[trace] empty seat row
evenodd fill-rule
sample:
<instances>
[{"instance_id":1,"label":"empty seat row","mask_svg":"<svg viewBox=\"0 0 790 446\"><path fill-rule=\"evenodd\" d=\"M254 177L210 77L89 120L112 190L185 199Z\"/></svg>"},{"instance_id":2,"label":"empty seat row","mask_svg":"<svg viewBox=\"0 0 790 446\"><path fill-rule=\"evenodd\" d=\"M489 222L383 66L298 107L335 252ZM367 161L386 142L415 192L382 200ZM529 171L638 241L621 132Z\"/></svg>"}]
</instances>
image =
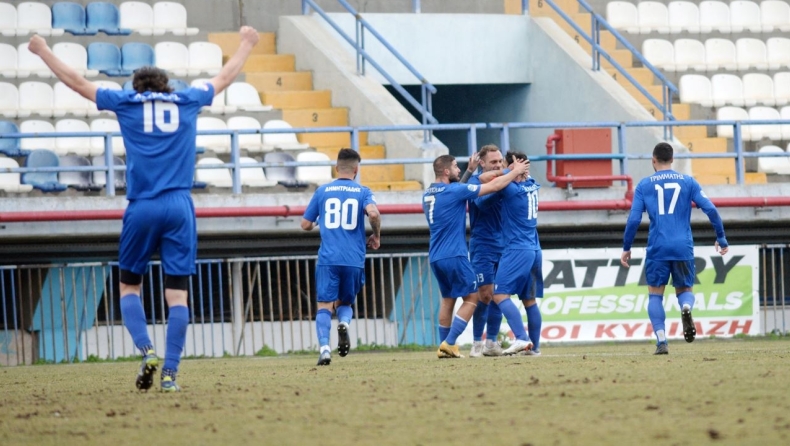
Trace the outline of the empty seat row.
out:
<instances>
[{"instance_id":1,"label":"empty seat row","mask_svg":"<svg viewBox=\"0 0 790 446\"><path fill-rule=\"evenodd\" d=\"M629 33L648 34L652 32L663 33L678 33L686 31L692 33L709 33L715 31L725 33L756 32L790 31L790 4L780 0L763 0L758 6L757 2L736 0L731 2L729 6L725 2L705 0L698 5L689 1L673 1L666 5L657 1L642 1L636 5L626 1L613 1L608 3L606 8L607 20L614 28L624 30Z\"/></svg>"},{"instance_id":2,"label":"empty seat row","mask_svg":"<svg viewBox=\"0 0 790 446\"><path fill-rule=\"evenodd\" d=\"M0 74L7 78L26 78L32 75L43 78L48 78L54 76L41 58L29 51L27 43L21 44L16 48L8 44L0 43ZM56 56L83 76L91 77L99 75L99 70L87 68L90 64L87 50L81 44L61 42L53 45L52 50Z\"/></svg>"},{"instance_id":3,"label":"empty seat row","mask_svg":"<svg viewBox=\"0 0 790 446\"><path fill-rule=\"evenodd\" d=\"M291 132L284 133L246 134L240 134L238 138L239 148L252 152L263 152L277 149L284 150L303 150L309 148L309 144L299 142L295 134ZM227 123L221 119L214 117L199 117L197 123L197 130L287 130L293 127L283 120L269 120L262 126L257 119L246 116L236 116L228 119ZM198 135L196 145L199 149L210 150L217 154L230 153L231 143L229 135Z\"/></svg>"},{"instance_id":4,"label":"empty seat row","mask_svg":"<svg viewBox=\"0 0 790 446\"><path fill-rule=\"evenodd\" d=\"M241 182L243 186L262 187L274 186L279 183L288 186L304 186L308 183L322 185L332 181L332 166L292 166L248 167L240 169ZM199 160L197 164L196 175L197 181L204 182L211 186L223 188L232 186L232 177L231 170L227 168L217 168L209 169L200 167L225 164L220 158L206 157ZM330 158L323 153L307 151L298 153L295 158L289 153L281 152L269 153L264 156L264 163L306 162L319 162L326 163L330 162ZM247 157L240 157L240 164L255 164L259 162L253 158Z\"/></svg>"},{"instance_id":5,"label":"empty seat row","mask_svg":"<svg viewBox=\"0 0 790 446\"><path fill-rule=\"evenodd\" d=\"M67 137L47 136L49 137L23 138L0 138L0 152L10 156L24 156L35 150L46 149L60 155L74 154L83 156L104 154L104 145L105 139L101 137ZM114 119L96 119L89 124L82 120L70 119L58 120L54 125L48 121L36 120L28 120L21 122L18 127L12 122L0 121L0 133L36 133L40 134L63 133L79 133L96 132L111 133L120 132L119 123ZM112 138L112 152L114 156L122 156L126 153L122 137L117 136Z\"/></svg>"},{"instance_id":6,"label":"empty seat row","mask_svg":"<svg viewBox=\"0 0 790 446\"><path fill-rule=\"evenodd\" d=\"M692 74L683 75L679 80L680 98L681 103L693 103L708 107L718 107L726 105L743 106L765 105L770 106L790 104L790 72L780 72L771 77L761 73L752 73L744 75L742 79L734 75L728 74L714 74L710 79L702 75Z\"/></svg>"},{"instance_id":7,"label":"empty seat row","mask_svg":"<svg viewBox=\"0 0 790 446\"><path fill-rule=\"evenodd\" d=\"M692 39L677 39L674 43L661 39L648 39L643 42L642 53L649 62L660 69L668 71L686 71L690 69L696 71L737 70L747 70L751 69L762 70L776 70L786 67L790 67L790 39L786 38L769 38L766 42L752 38L744 38L738 39L734 42L727 39L715 38L707 39L704 44L700 41Z\"/></svg>"},{"instance_id":8,"label":"empty seat row","mask_svg":"<svg viewBox=\"0 0 790 446\"><path fill-rule=\"evenodd\" d=\"M56 83L53 87L46 83L29 81L20 83L19 88L11 83L0 82L0 115L10 118L23 118L35 115L46 117L62 117L68 114L80 117L100 115L95 103L84 98L61 82ZM117 83L109 81L97 81L96 84L101 88L107 88L119 90L121 88Z\"/></svg>"},{"instance_id":9,"label":"empty seat row","mask_svg":"<svg viewBox=\"0 0 790 446\"><path fill-rule=\"evenodd\" d=\"M757 159L758 166L756 171L768 174L790 174L790 157L788 157L788 153L790 150L783 150L781 147L773 145L767 145L758 149L758 152L762 154L780 154L784 156L771 156L773 157L762 156ZM788 149L790 149L790 144L788 144Z\"/></svg>"},{"instance_id":10,"label":"empty seat row","mask_svg":"<svg viewBox=\"0 0 790 446\"><path fill-rule=\"evenodd\" d=\"M252 112L262 112L272 110L273 106L261 104L260 93L251 84L244 82L234 82L221 92L215 96L210 106L203 107L203 110L215 114L227 114L239 111ZM190 85L183 81L176 79L170 79L169 83L174 92L189 87ZM198 86L209 81L209 79L195 79L191 83L191 87ZM131 80L124 83L123 88L129 90L133 89Z\"/></svg>"},{"instance_id":11,"label":"empty seat row","mask_svg":"<svg viewBox=\"0 0 790 446\"><path fill-rule=\"evenodd\" d=\"M45 4L38 2L22 2L15 7L12 3L0 2L0 34L7 36L24 36L35 33L44 36L59 36L66 32L76 35L94 35L100 32L111 35L126 35L137 32L143 35L163 35L167 32L177 35L194 35L198 33L197 28L187 26L187 13L184 5L174 2L158 2L152 6L144 2L130 1L121 3L120 9L110 2L91 2L85 7L75 2L55 2L51 8Z\"/></svg>"},{"instance_id":12,"label":"empty seat row","mask_svg":"<svg viewBox=\"0 0 790 446\"><path fill-rule=\"evenodd\" d=\"M744 121L742 128L742 138L746 141L756 141L766 138L776 141L781 140L790 140L790 124L747 125L749 120L790 120L790 106L783 107L779 110L769 107L760 106L752 107L747 110L743 108L727 106L717 109L717 120ZM733 138L733 126L729 125L718 125L716 134L720 137Z\"/></svg>"}]
</instances>

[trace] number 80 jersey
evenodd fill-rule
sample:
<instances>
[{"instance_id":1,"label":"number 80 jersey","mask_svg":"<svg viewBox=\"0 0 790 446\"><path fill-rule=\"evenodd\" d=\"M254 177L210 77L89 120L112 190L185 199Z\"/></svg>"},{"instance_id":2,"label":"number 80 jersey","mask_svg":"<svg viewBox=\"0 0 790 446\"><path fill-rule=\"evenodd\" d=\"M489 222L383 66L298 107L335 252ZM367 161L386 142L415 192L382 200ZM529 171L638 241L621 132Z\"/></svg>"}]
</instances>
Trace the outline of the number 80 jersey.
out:
<instances>
[{"instance_id":1,"label":"number 80 jersey","mask_svg":"<svg viewBox=\"0 0 790 446\"><path fill-rule=\"evenodd\" d=\"M317 222L320 231L321 241L318 257L318 265L338 265L364 268L366 249L365 218L366 213L365 208L370 204L375 204L375 199L370 189L348 179L338 179L330 183L318 187L306 209L303 218L311 222Z\"/></svg>"}]
</instances>

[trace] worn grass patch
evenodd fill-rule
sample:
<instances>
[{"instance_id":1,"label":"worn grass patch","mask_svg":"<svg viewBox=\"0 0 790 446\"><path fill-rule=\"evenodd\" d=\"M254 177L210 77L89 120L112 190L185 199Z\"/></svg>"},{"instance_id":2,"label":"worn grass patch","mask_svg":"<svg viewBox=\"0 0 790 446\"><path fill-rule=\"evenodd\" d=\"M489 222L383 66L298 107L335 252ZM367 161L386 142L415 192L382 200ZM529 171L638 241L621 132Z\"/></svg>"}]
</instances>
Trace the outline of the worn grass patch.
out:
<instances>
[{"instance_id":1,"label":"worn grass patch","mask_svg":"<svg viewBox=\"0 0 790 446\"><path fill-rule=\"evenodd\" d=\"M438 360L433 352L353 352L345 358L334 355L331 367L315 367L315 356L204 359L183 361L178 381L184 390L181 394L142 393L133 389L137 365L128 363L93 363L0 368L0 445L137 444L320 444L324 445L391 444L405 445L454 444L518 445L627 444L790 444L790 341L764 340L699 340L692 344L672 342L669 356L652 356L654 345L642 343L554 346L544 345L542 358L527 357Z\"/></svg>"}]
</instances>

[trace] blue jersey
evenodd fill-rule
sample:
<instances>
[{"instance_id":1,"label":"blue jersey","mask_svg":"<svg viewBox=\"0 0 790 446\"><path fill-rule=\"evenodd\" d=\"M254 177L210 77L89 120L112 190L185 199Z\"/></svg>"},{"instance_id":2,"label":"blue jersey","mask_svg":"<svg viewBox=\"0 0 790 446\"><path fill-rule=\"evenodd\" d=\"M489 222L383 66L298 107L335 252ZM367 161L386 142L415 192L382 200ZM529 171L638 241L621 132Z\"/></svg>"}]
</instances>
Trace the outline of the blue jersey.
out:
<instances>
[{"instance_id":1,"label":"blue jersey","mask_svg":"<svg viewBox=\"0 0 790 446\"><path fill-rule=\"evenodd\" d=\"M501 253L504 246L502 235L501 202L501 195L497 193L487 195L469 200L469 215L471 231L470 244L470 251L482 250L494 254ZM468 184L480 184L479 175L474 175L469 179Z\"/></svg>"},{"instance_id":2,"label":"blue jersey","mask_svg":"<svg viewBox=\"0 0 790 446\"><path fill-rule=\"evenodd\" d=\"M96 103L99 110L109 110L116 113L126 149L127 171L127 199L155 198L165 191L177 189L190 190L193 182L196 151L195 141L197 116L202 106L210 105L214 96L214 88L210 83L199 87L182 90L176 93L138 92L103 89L99 89L96 94Z\"/></svg>"},{"instance_id":3,"label":"blue jersey","mask_svg":"<svg viewBox=\"0 0 790 446\"><path fill-rule=\"evenodd\" d=\"M511 183L499 192L502 197L502 235L509 249L540 249L540 245L537 230L538 200L538 191L540 187L533 178L529 178L525 181Z\"/></svg>"},{"instance_id":4,"label":"blue jersey","mask_svg":"<svg viewBox=\"0 0 790 446\"><path fill-rule=\"evenodd\" d=\"M625 231L623 247L624 251L629 251L642 218L642 213L647 211L650 221L647 249L647 257L653 260L690 260L694 258L692 233L690 222L692 207L692 202L704 212L712 223L721 247L727 247L722 221L713 203L708 199L695 179L690 176L681 174L672 170L661 170L640 181L636 189Z\"/></svg>"},{"instance_id":5,"label":"blue jersey","mask_svg":"<svg viewBox=\"0 0 790 446\"><path fill-rule=\"evenodd\" d=\"M307 207L304 214L304 219L318 224L320 232L321 240L318 257L318 265L329 265L348 266L364 268L366 249L365 222L366 208L369 204L375 204L375 199L370 189L348 179L337 179L332 182L318 187Z\"/></svg>"},{"instance_id":6,"label":"blue jersey","mask_svg":"<svg viewBox=\"0 0 790 446\"><path fill-rule=\"evenodd\" d=\"M430 230L429 255L430 263L441 259L460 256L468 258L468 253L466 241L466 210L467 200L478 196L480 185L459 183L433 183L426 190L423 196L423 208Z\"/></svg>"}]
</instances>

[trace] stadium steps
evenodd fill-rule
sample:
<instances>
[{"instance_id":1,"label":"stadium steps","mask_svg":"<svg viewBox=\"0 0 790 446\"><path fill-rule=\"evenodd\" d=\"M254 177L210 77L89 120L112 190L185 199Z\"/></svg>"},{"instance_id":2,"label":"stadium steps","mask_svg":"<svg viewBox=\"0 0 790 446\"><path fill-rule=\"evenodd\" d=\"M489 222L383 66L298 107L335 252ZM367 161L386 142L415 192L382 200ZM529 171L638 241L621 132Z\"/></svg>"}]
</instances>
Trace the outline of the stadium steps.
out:
<instances>
[{"instance_id":1,"label":"stadium steps","mask_svg":"<svg viewBox=\"0 0 790 446\"><path fill-rule=\"evenodd\" d=\"M332 107L332 92L328 90L314 90L311 72L299 72L295 70L296 62L294 55L277 53L275 33L260 33L260 40L242 70L245 75L245 80L258 90L263 104L270 105L282 112L282 119L296 128L305 127L332 127L349 125L348 108ZM363 166L360 173L363 183L375 190L422 190L420 182L404 181L405 173L403 165L385 165L383 166ZM312 133L296 135L300 142L307 143L317 151L327 154L333 160L341 147L351 147L350 135L345 133ZM239 46L239 33L211 33L208 38L210 42L215 43L222 48L225 61ZM386 149L382 146L368 146L367 133L362 132L360 136L360 148L363 159L386 159Z\"/></svg>"},{"instance_id":2,"label":"stadium steps","mask_svg":"<svg viewBox=\"0 0 790 446\"><path fill-rule=\"evenodd\" d=\"M607 31L601 31L601 46L640 83L643 88L656 98L662 98L662 88L650 70L641 66L635 67L633 57L630 51L618 48L614 35ZM713 185L724 184L735 184L735 166L731 159L706 159L704 160L692 160L692 171L700 183ZM724 153L728 152L726 139L709 137L707 127L675 127L674 136L692 152L717 153ZM550 17L577 42L590 55L592 46L582 37L552 8L542 0L530 0L529 8L531 17ZM663 119L663 115L637 88L606 60L601 59L601 67L607 72L653 116L658 120ZM583 30L590 36L591 24L591 14L581 11L577 0L554 0L556 4ZM691 106L687 104L672 103L672 113L676 120L692 120ZM767 180L765 174L748 172L745 176L745 183L750 184L765 184ZM504 0L506 14L521 14L521 0Z\"/></svg>"}]
</instances>

